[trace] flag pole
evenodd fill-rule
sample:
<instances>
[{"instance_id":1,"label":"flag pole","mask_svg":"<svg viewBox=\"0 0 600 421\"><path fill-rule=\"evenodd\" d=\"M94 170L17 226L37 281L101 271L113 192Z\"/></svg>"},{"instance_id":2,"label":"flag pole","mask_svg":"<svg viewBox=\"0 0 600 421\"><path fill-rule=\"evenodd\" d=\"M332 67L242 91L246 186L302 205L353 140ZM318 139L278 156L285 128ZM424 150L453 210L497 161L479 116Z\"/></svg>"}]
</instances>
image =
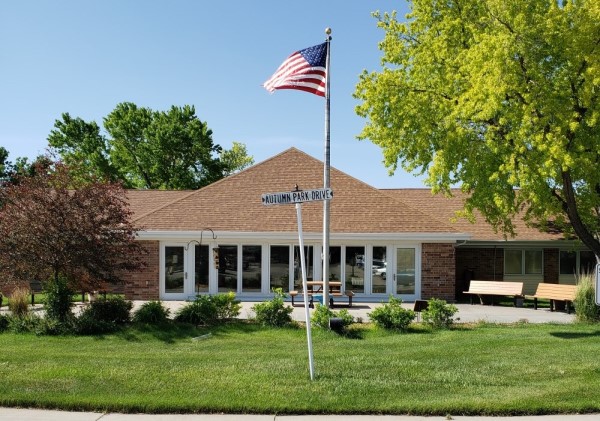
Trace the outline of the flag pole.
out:
<instances>
[{"instance_id":1,"label":"flag pole","mask_svg":"<svg viewBox=\"0 0 600 421\"><path fill-rule=\"evenodd\" d=\"M331 28L325 28L327 46L326 65L326 76L325 97L326 101L325 108L325 127L324 168L324 189L330 188L330 54ZM323 207L324 214L323 219L323 249L322 253L323 268L322 272L323 282L323 305L329 306L329 244L330 222L330 200L323 200Z\"/></svg>"}]
</instances>

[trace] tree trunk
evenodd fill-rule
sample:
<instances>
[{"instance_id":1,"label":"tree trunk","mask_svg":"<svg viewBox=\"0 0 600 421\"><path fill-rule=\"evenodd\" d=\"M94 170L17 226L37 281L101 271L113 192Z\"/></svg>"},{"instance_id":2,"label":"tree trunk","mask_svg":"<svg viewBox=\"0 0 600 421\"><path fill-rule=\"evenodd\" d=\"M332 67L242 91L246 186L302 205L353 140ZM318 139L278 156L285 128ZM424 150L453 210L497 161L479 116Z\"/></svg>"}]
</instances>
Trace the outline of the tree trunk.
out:
<instances>
[{"instance_id":1,"label":"tree trunk","mask_svg":"<svg viewBox=\"0 0 600 421\"><path fill-rule=\"evenodd\" d=\"M564 201L563 202L563 208L566 213L572 225L575 232L579 238L588 248L594 252L597 262L600 262L600 243L594 235L585 225L580 218L573 188L570 172L566 171L562 173Z\"/></svg>"}]
</instances>

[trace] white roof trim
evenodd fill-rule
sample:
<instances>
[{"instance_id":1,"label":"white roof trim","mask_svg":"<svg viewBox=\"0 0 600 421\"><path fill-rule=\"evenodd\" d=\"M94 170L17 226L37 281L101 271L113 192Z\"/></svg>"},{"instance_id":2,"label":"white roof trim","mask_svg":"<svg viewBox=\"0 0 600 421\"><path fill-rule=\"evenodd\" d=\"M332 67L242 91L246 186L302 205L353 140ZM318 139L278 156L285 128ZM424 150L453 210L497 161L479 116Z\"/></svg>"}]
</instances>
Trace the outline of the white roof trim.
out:
<instances>
[{"instance_id":1,"label":"white roof trim","mask_svg":"<svg viewBox=\"0 0 600 421\"><path fill-rule=\"evenodd\" d=\"M407 240L429 242L446 242L465 241L471 238L471 234L463 233L330 233L330 240L358 240L371 241L375 240L382 241ZM140 240L188 240L197 239L201 236L208 241L212 241L212 233L210 230L198 231L159 231L150 230L146 231L138 231L137 235ZM218 240L229 239L253 239L281 241L284 240L291 241L295 241L299 238L297 232L289 232L283 233L279 232L239 232L215 231L214 233ZM305 240L311 241L316 240L322 240L322 232L304 232L303 235Z\"/></svg>"}]
</instances>

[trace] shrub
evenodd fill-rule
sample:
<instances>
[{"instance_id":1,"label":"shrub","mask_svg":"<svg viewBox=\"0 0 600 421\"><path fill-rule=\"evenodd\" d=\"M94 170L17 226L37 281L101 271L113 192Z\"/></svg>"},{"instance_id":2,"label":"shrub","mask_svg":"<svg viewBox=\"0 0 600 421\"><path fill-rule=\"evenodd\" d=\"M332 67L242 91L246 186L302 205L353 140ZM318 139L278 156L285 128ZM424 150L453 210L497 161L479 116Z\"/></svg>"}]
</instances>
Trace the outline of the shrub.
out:
<instances>
[{"instance_id":1,"label":"shrub","mask_svg":"<svg viewBox=\"0 0 600 421\"><path fill-rule=\"evenodd\" d=\"M65 322L73 317L71 310L72 306L71 300L73 293L72 289L70 288L66 279L59 277L58 279L54 279L47 282L44 289L45 293L45 299L44 306L47 318L59 321L60 322Z\"/></svg>"},{"instance_id":2,"label":"shrub","mask_svg":"<svg viewBox=\"0 0 600 421\"><path fill-rule=\"evenodd\" d=\"M311 324L316 327L327 329L329 328L329 320L332 318L340 318L342 321L342 325L344 329L349 326L354 322L353 316L349 314L348 310L343 309L338 312L333 311L327 306L318 303L315 305L315 309L311 317Z\"/></svg>"},{"instance_id":3,"label":"shrub","mask_svg":"<svg viewBox=\"0 0 600 421\"><path fill-rule=\"evenodd\" d=\"M87 335L101 334L113 332L117 330L118 328L117 324L113 322L95 319L93 312L88 311L89 307L84 310L76 320L75 325L75 331L80 334Z\"/></svg>"},{"instance_id":4,"label":"shrub","mask_svg":"<svg viewBox=\"0 0 600 421\"><path fill-rule=\"evenodd\" d=\"M13 316L19 317L23 317L28 314L29 309L28 305L29 301L30 293L29 289L22 287L17 287L12 291L8 305L11 312Z\"/></svg>"},{"instance_id":5,"label":"shrub","mask_svg":"<svg viewBox=\"0 0 600 421\"><path fill-rule=\"evenodd\" d=\"M386 329L390 329L402 331L406 331L411 322L413 321L416 315L414 311L407 309L405 309L401 306L402 300L394 297L390 295L389 302L377 308L368 314L370 320L378 326Z\"/></svg>"},{"instance_id":6,"label":"shrub","mask_svg":"<svg viewBox=\"0 0 600 421\"><path fill-rule=\"evenodd\" d=\"M195 301L184 306L179 309L175 316L175 321L199 325L205 325L217 323L224 320L234 318L239 315L241 307L240 301L235 299L235 293L226 293L228 294L206 295L200 295L196 297Z\"/></svg>"},{"instance_id":7,"label":"shrub","mask_svg":"<svg viewBox=\"0 0 600 421\"><path fill-rule=\"evenodd\" d=\"M235 293L231 292L223 294L219 294L212 296L212 301L215 303L217 315L217 319L231 319L235 318L240 315L241 307L241 302L235 298Z\"/></svg>"},{"instance_id":8,"label":"shrub","mask_svg":"<svg viewBox=\"0 0 600 421\"><path fill-rule=\"evenodd\" d=\"M256 315L256 321L261 324L267 326L280 327L288 325L292 323L291 313L293 312L293 308L284 305L284 300L286 296L281 288L278 288L273 290L275 294L274 298L269 301L255 304L252 308Z\"/></svg>"},{"instance_id":9,"label":"shrub","mask_svg":"<svg viewBox=\"0 0 600 421\"><path fill-rule=\"evenodd\" d=\"M1 315L0 313L0 332L2 332L8 329L9 323L9 317L5 315Z\"/></svg>"},{"instance_id":10,"label":"shrub","mask_svg":"<svg viewBox=\"0 0 600 421\"><path fill-rule=\"evenodd\" d=\"M21 333L36 332L39 328L40 324L43 323L43 319L38 316L30 313L26 313L20 316L13 315L8 318L8 331L15 333Z\"/></svg>"},{"instance_id":11,"label":"shrub","mask_svg":"<svg viewBox=\"0 0 600 421\"><path fill-rule=\"evenodd\" d=\"M600 320L600 307L595 302L594 274L584 274L577 276L577 290L574 302L576 316L579 321L586 322L595 322Z\"/></svg>"},{"instance_id":12,"label":"shrub","mask_svg":"<svg viewBox=\"0 0 600 421\"><path fill-rule=\"evenodd\" d=\"M76 326L77 332L84 334L97 334L110 332L115 330L121 325L128 323L130 320L130 312L132 308L132 303L118 296L107 298L102 298L92 302L85 308L77 319Z\"/></svg>"},{"instance_id":13,"label":"shrub","mask_svg":"<svg viewBox=\"0 0 600 421\"><path fill-rule=\"evenodd\" d=\"M164 307L160 301L150 301L141 305L134 313L133 317L133 321L139 323L155 324L159 324L167 322L169 317L170 311L169 309Z\"/></svg>"},{"instance_id":14,"label":"shrub","mask_svg":"<svg viewBox=\"0 0 600 421\"><path fill-rule=\"evenodd\" d=\"M427 309L423 310L421 314L424 322L434 328L438 329L445 328L449 328L454 322L453 316L459 310L456 306L449 304L444 300L443 300L433 298L428 301L428 305Z\"/></svg>"}]
</instances>

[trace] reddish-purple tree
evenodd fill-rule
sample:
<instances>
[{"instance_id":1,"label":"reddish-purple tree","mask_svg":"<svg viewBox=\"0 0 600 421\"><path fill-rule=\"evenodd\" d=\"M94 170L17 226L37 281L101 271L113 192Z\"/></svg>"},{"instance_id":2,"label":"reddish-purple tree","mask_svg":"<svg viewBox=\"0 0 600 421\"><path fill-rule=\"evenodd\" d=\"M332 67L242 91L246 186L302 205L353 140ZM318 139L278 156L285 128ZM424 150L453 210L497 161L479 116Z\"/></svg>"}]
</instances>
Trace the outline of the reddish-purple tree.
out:
<instances>
[{"instance_id":1,"label":"reddish-purple tree","mask_svg":"<svg viewBox=\"0 0 600 421\"><path fill-rule=\"evenodd\" d=\"M0 189L0 276L0 284L17 284L36 279L43 283L64 277L73 288L83 288L96 289L105 282L114 283L120 281L120 275L127 271L137 270L141 267L140 256L143 250L135 240L136 231L130 220L131 215L123 188L119 185L94 181L75 187L66 166L56 163L51 171L36 172L31 176L22 177L17 184L6 186Z\"/></svg>"}]
</instances>

